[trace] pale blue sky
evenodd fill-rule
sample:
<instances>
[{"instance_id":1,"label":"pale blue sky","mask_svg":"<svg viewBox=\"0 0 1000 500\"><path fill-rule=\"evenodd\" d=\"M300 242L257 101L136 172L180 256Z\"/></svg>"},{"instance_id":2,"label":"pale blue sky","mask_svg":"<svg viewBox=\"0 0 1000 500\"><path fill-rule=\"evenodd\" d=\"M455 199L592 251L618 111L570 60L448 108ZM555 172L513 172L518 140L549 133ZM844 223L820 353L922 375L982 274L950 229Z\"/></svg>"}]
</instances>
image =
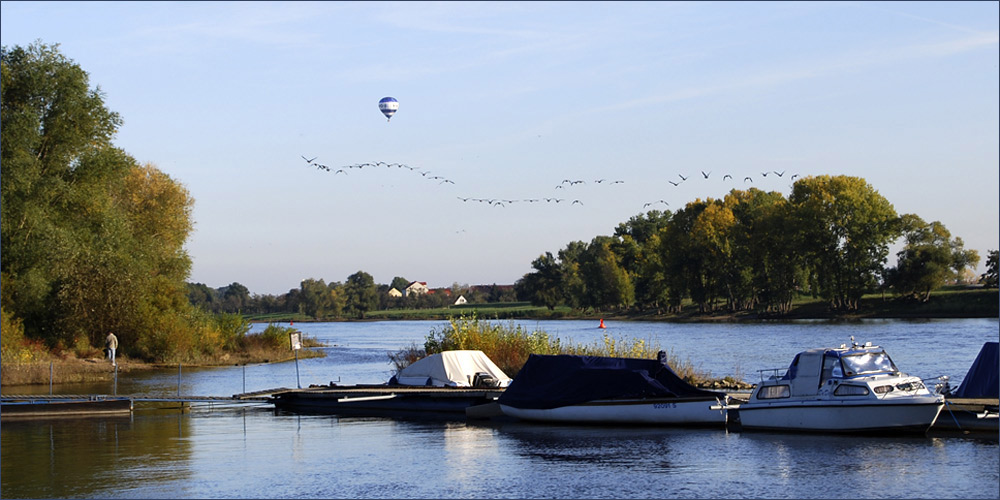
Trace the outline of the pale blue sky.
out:
<instances>
[{"instance_id":1,"label":"pale blue sky","mask_svg":"<svg viewBox=\"0 0 1000 500\"><path fill-rule=\"evenodd\" d=\"M699 2L353 3L331 2L3 2L0 34L4 46L55 43L106 93L107 105L125 119L115 143L141 162L150 162L186 186L194 198L195 229L187 245L194 262L190 280L217 288L238 280L254 293L281 294L308 278L341 281L362 269L384 284L399 276L441 287L460 284L511 284L529 271L532 259L574 241L612 234L616 225L652 208L676 209L697 198L720 198L731 189L755 187L789 193L792 175L860 175L901 212L940 222L983 257L998 246L1000 219L998 2ZM400 163L421 169L363 168L336 175L307 165L301 154L334 168L369 162ZM567 201L488 205L458 198L528 199L556 197ZM376 105L386 95L399 99L399 110L388 124ZM570 187L563 179L588 181Z\"/></svg>"}]
</instances>

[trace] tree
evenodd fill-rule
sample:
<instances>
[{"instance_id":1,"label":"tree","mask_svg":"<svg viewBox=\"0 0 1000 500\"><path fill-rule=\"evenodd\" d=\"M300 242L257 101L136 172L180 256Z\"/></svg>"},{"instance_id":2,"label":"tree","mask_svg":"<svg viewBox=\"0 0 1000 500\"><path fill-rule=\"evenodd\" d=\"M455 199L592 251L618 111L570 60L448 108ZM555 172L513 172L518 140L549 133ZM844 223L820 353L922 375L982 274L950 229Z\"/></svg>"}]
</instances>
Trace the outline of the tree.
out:
<instances>
[{"instance_id":1,"label":"tree","mask_svg":"<svg viewBox=\"0 0 1000 500\"><path fill-rule=\"evenodd\" d=\"M373 277L369 274L362 271L358 271L348 277L344 286L345 302L345 310L350 314L362 320L368 311L373 310L377 304L376 287Z\"/></svg>"},{"instance_id":2,"label":"tree","mask_svg":"<svg viewBox=\"0 0 1000 500\"><path fill-rule=\"evenodd\" d=\"M586 289L584 306L588 306L598 310L604 310L610 308L628 308L634 299L634 291L627 273L620 265L617 257L611 249L614 238L607 236L599 236L594 238L578 259L580 274Z\"/></svg>"},{"instance_id":3,"label":"tree","mask_svg":"<svg viewBox=\"0 0 1000 500\"><path fill-rule=\"evenodd\" d=\"M5 297L13 314L24 321L26 333L54 345L73 345L84 339L97 346L108 330L114 330L122 343L123 354L162 356L188 345L195 332L185 280L192 264L183 246L191 229L191 198L187 190L151 165L140 166L131 156L110 144L121 118L105 107L100 88L90 90L87 73L52 47L39 42L27 48L2 48L2 98L0 102L3 180L0 190L0 265L11 291Z\"/></svg>"},{"instance_id":4,"label":"tree","mask_svg":"<svg viewBox=\"0 0 1000 500\"><path fill-rule=\"evenodd\" d=\"M856 310L861 296L867 291L874 288L881 273L888 254L888 245L899 236L898 218L892 205L861 178L846 176L829 176L805 177L796 181L789 199L796 221L795 230L802 236L803 252L815 275L815 283L822 296L830 301L831 307L836 310Z\"/></svg>"},{"instance_id":5,"label":"tree","mask_svg":"<svg viewBox=\"0 0 1000 500\"><path fill-rule=\"evenodd\" d=\"M398 277L394 277L390 284L390 286L400 292L404 292L411 281L405 278L397 276Z\"/></svg>"},{"instance_id":6,"label":"tree","mask_svg":"<svg viewBox=\"0 0 1000 500\"><path fill-rule=\"evenodd\" d=\"M546 307L551 311L558 305L562 297L561 277L562 275L560 266L555 257L550 252L546 252L531 263L534 272L524 275L515 285L515 290L520 300L529 300L533 305Z\"/></svg>"},{"instance_id":7,"label":"tree","mask_svg":"<svg viewBox=\"0 0 1000 500\"><path fill-rule=\"evenodd\" d=\"M925 223L919 216L908 214L900 218L906 246L897 254L897 266L887 271L887 284L894 288L900 295L913 297L925 302L929 300L931 291L944 285L947 281L956 277L968 266L978 262L978 253L973 250L966 251L960 237L952 241L950 232L939 222Z\"/></svg>"},{"instance_id":8,"label":"tree","mask_svg":"<svg viewBox=\"0 0 1000 500\"><path fill-rule=\"evenodd\" d=\"M999 279L998 278L998 270L1000 270L1000 264L998 264L998 256L1000 253L998 250L989 250L986 265L986 272L980 276L980 281L985 288L997 288Z\"/></svg>"}]
</instances>

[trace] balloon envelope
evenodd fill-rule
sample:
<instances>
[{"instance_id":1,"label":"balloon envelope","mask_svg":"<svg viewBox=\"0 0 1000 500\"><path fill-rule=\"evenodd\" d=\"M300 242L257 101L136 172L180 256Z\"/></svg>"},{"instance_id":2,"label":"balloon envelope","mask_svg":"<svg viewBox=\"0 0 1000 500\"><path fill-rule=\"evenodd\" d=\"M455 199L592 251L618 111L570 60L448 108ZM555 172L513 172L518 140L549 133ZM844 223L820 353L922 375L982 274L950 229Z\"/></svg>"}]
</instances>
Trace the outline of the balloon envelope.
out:
<instances>
[{"instance_id":1,"label":"balloon envelope","mask_svg":"<svg viewBox=\"0 0 1000 500\"><path fill-rule=\"evenodd\" d=\"M389 119L393 116L398 109L399 105L397 100L392 97L383 97L379 102L379 108L382 113Z\"/></svg>"}]
</instances>

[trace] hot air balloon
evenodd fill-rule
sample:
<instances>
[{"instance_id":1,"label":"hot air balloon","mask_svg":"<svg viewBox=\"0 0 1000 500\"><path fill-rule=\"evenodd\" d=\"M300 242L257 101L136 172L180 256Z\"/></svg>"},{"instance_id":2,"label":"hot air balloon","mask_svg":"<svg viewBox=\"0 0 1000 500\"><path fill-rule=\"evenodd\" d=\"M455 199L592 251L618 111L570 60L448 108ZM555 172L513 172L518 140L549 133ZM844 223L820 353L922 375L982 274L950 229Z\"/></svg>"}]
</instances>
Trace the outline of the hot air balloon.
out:
<instances>
[{"instance_id":1,"label":"hot air balloon","mask_svg":"<svg viewBox=\"0 0 1000 500\"><path fill-rule=\"evenodd\" d=\"M398 109L399 105L397 100L392 97L384 97L379 101L378 105L381 112L387 117L387 122L393 116Z\"/></svg>"}]
</instances>

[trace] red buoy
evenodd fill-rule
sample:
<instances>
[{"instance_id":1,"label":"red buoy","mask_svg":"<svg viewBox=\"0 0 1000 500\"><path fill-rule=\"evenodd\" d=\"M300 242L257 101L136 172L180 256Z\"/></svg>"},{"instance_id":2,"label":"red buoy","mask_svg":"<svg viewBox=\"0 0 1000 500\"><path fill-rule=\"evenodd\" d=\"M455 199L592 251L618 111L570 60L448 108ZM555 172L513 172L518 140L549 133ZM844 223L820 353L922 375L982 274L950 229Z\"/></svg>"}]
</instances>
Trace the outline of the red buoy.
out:
<instances>
[{"instance_id":1,"label":"red buoy","mask_svg":"<svg viewBox=\"0 0 1000 500\"><path fill-rule=\"evenodd\" d=\"M605 326L603 318L600 320L600 324L598 328L599 328L603 329L607 327Z\"/></svg>"}]
</instances>

